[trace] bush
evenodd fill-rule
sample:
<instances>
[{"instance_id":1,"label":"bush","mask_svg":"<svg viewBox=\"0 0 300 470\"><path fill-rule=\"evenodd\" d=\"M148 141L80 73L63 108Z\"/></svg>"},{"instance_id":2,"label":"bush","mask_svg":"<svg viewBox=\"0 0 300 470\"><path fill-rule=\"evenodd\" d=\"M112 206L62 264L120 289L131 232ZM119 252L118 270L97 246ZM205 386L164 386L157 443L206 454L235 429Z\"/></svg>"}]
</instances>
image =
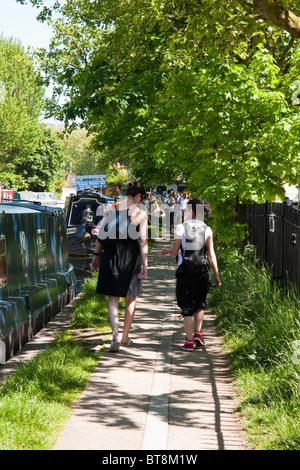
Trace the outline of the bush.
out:
<instances>
[{"instance_id":1,"label":"bush","mask_svg":"<svg viewBox=\"0 0 300 470\"><path fill-rule=\"evenodd\" d=\"M248 428L253 434L251 442L265 449L300 449L300 426L299 422L300 408L299 379L300 367L297 360L293 360L294 351L293 346L295 341L300 339L300 321L299 298L292 285L281 287L273 281L271 272L256 259L253 247L248 247L243 254L236 252L229 255L218 249L218 256L222 285L220 289L213 289L210 294L210 306L216 315L219 327L224 335L224 341L229 351L229 362L236 379L236 384L242 396L241 409L243 415L248 417Z\"/></svg>"}]
</instances>

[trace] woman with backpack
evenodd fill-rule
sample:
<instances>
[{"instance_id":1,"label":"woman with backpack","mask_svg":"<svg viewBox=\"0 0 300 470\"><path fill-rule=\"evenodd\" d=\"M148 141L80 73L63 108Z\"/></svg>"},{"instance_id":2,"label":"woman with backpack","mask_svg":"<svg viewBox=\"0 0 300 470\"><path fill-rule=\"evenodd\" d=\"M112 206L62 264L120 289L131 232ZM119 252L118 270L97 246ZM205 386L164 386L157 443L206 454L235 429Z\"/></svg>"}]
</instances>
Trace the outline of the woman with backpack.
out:
<instances>
[{"instance_id":1,"label":"woman with backpack","mask_svg":"<svg viewBox=\"0 0 300 470\"><path fill-rule=\"evenodd\" d=\"M219 277L217 261L214 249L212 230L202 220L204 217L205 207L203 202L195 199L190 199L187 204L185 214L185 221L177 226L174 233L174 243L171 250L163 248L161 251L161 256L170 255L178 257L178 267L176 273L176 292L177 304L181 308L183 317L186 336L186 340L182 348L184 351L193 351L195 342L196 347L203 347L204 343L201 330L205 311L207 307L207 295L211 280L207 257L213 270L216 286L220 286L221 282Z\"/></svg>"}]
</instances>

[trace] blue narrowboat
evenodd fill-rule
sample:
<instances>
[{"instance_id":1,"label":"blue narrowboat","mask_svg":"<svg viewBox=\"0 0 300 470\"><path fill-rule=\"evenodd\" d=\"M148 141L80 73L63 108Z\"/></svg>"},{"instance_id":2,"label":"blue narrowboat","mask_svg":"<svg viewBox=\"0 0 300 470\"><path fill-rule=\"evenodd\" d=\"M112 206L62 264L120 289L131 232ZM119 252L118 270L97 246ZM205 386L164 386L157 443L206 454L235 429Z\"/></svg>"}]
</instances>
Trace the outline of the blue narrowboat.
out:
<instances>
[{"instance_id":1,"label":"blue narrowboat","mask_svg":"<svg viewBox=\"0 0 300 470\"><path fill-rule=\"evenodd\" d=\"M68 248L70 256L89 256L93 251L96 239L98 227L97 226L102 219L107 204L114 202L117 198L104 196L97 192L92 190L79 190L76 195L74 194L70 195L66 200L65 206L67 225L67 232Z\"/></svg>"},{"instance_id":2,"label":"blue narrowboat","mask_svg":"<svg viewBox=\"0 0 300 470\"><path fill-rule=\"evenodd\" d=\"M43 327L75 297L76 279L74 268L69 262L66 232L66 222L64 210L60 208L45 206L36 203L14 202L1 202L0 207L0 350L0 362L4 363L26 344Z\"/></svg>"}]
</instances>

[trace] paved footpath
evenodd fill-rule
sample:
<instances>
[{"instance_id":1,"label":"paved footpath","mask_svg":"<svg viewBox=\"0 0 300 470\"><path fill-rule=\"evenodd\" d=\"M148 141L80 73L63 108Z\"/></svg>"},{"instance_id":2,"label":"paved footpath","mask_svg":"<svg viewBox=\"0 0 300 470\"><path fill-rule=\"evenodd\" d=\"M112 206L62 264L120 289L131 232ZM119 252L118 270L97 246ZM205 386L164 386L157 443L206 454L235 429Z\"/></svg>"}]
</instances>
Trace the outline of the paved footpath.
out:
<instances>
[{"instance_id":1,"label":"paved footpath","mask_svg":"<svg viewBox=\"0 0 300 470\"><path fill-rule=\"evenodd\" d=\"M131 335L134 345L127 348L123 348L117 353L109 353L107 347L97 366L86 389L75 404L73 413L59 437L54 450L109 450L121 451L142 450L146 451L193 450L247 450L246 444L242 437L241 426L235 412L237 402L221 341L217 333L214 317L208 311L205 317L203 331L206 348L189 352L182 351L181 347L184 341L183 321L179 319L180 312L175 302L175 265L174 258L168 257L159 258L160 251L163 246L170 246L170 242L159 240L155 245L149 257L149 274L143 284L144 292L137 302L137 308Z\"/></svg>"}]
</instances>

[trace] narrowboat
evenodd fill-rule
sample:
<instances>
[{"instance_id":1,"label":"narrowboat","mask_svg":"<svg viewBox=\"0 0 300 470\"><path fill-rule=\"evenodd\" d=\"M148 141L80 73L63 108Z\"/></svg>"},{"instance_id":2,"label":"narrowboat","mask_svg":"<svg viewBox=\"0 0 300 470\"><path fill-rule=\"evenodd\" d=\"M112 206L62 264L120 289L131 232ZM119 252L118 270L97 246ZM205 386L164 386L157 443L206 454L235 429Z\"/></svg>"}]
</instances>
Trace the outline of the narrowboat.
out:
<instances>
[{"instance_id":1,"label":"narrowboat","mask_svg":"<svg viewBox=\"0 0 300 470\"><path fill-rule=\"evenodd\" d=\"M69 262L66 232L66 222L64 210L60 208L41 205L37 203L19 202L0 202L0 352L0 363L4 363L26 344L43 327L75 297L76 279L74 268Z\"/></svg>"},{"instance_id":2,"label":"narrowboat","mask_svg":"<svg viewBox=\"0 0 300 470\"><path fill-rule=\"evenodd\" d=\"M69 255L74 256L88 256L92 253L96 241L97 231L97 226L102 219L107 204L114 202L117 198L104 196L93 190L78 190L76 195L73 194L66 198L65 208L67 224L67 238Z\"/></svg>"}]
</instances>

